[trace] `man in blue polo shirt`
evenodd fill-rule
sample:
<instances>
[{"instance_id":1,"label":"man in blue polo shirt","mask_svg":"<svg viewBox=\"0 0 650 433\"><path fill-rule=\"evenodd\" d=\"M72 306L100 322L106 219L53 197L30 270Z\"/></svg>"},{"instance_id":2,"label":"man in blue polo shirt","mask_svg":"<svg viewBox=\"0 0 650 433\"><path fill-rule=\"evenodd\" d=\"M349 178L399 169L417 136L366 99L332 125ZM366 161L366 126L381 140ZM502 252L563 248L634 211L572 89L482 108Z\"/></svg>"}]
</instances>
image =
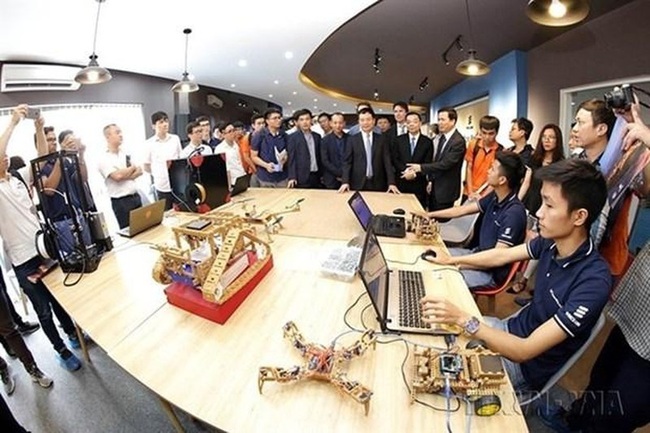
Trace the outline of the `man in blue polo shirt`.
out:
<instances>
[{"instance_id":1,"label":"man in blue polo shirt","mask_svg":"<svg viewBox=\"0 0 650 433\"><path fill-rule=\"evenodd\" d=\"M525 207L517 197L517 193L525 172L525 167L518 154L511 152L498 152L492 165L488 171L487 184L493 188L492 192L478 201L468 201L463 205L427 213L427 217L440 218L454 218L481 212L483 217L479 233L479 245L472 250L452 247L449 251L452 256L465 255L494 248L508 248L523 242L525 235L527 218ZM461 272L470 290L481 287L492 286L499 286L506 280L510 266L505 265L494 267L478 266L473 269L462 269Z\"/></svg>"},{"instance_id":2,"label":"man in blue polo shirt","mask_svg":"<svg viewBox=\"0 0 650 433\"><path fill-rule=\"evenodd\" d=\"M422 300L423 318L428 323L452 323L462 326L467 334L484 341L490 349L502 355L505 368L516 391L539 390L587 340L607 301L611 286L611 279L607 264L598 252L589 236L590 226L599 214L605 202L607 194L605 181L601 173L586 160L564 160L540 169L542 204L536 215L539 219L540 236L526 243L507 249L493 249L461 257L450 257L440 253L435 260L437 263L462 267L486 266L496 267L522 260L533 259L539 260L532 302L517 314L505 319L486 317L482 322L443 298L428 296Z\"/></svg>"},{"instance_id":3,"label":"man in blue polo shirt","mask_svg":"<svg viewBox=\"0 0 650 433\"><path fill-rule=\"evenodd\" d=\"M288 175L286 164L288 156L286 148L287 136L281 129L282 117L281 111L275 108L271 108L266 111L264 115L266 127L253 135L251 142L251 158L258 167L256 174L261 187L276 188L286 188L288 183L287 179Z\"/></svg>"}]
</instances>

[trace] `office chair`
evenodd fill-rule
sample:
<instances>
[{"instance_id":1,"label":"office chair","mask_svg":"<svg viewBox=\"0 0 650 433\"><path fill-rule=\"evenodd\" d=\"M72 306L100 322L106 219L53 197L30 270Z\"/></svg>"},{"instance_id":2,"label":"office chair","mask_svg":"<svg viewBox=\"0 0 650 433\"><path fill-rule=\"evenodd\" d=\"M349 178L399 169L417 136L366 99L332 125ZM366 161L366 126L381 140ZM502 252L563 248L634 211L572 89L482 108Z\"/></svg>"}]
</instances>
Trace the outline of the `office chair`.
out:
<instances>
[{"instance_id":1,"label":"office chair","mask_svg":"<svg viewBox=\"0 0 650 433\"><path fill-rule=\"evenodd\" d=\"M531 393L526 399L522 400L520 399L524 396L517 396L520 400L518 404L522 407L527 405L538 399L549 391L568 371L583 354L591 344L605 324L605 314L603 311L600 315L596 323L592 329L588 338L585 342L564 364L546 383L539 392L536 391Z\"/></svg>"},{"instance_id":2,"label":"office chair","mask_svg":"<svg viewBox=\"0 0 650 433\"><path fill-rule=\"evenodd\" d=\"M512 282L518 271L524 271L528 260L514 262L512 265L505 281L499 286L487 286L473 289L472 294L476 300L479 296L486 296L488 299L488 315L494 315L495 309L495 299L498 294L506 290Z\"/></svg>"}]
</instances>

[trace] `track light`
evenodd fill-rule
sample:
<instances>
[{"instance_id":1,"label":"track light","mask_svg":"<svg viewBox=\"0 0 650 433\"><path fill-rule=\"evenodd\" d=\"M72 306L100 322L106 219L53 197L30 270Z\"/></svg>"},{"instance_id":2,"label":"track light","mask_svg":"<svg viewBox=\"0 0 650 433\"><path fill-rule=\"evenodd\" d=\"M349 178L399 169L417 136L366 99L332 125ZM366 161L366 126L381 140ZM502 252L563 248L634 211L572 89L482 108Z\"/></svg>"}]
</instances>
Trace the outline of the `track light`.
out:
<instances>
[{"instance_id":1,"label":"track light","mask_svg":"<svg viewBox=\"0 0 650 433\"><path fill-rule=\"evenodd\" d=\"M374 54L373 68L376 74L379 74L381 71L381 63L383 59L381 55L380 50L379 48L376 48Z\"/></svg>"},{"instance_id":2,"label":"track light","mask_svg":"<svg viewBox=\"0 0 650 433\"><path fill-rule=\"evenodd\" d=\"M378 89L375 89L373 95L373 96L375 100L379 100L379 96L380 97Z\"/></svg>"},{"instance_id":3,"label":"track light","mask_svg":"<svg viewBox=\"0 0 650 433\"><path fill-rule=\"evenodd\" d=\"M240 108L246 108L248 105L247 101L243 100L244 99L239 99L237 103L237 106Z\"/></svg>"},{"instance_id":4,"label":"track light","mask_svg":"<svg viewBox=\"0 0 650 433\"><path fill-rule=\"evenodd\" d=\"M90 61L88 65L77 73L75 77L75 81L84 84L99 84L107 82L112 79L111 73L106 69L100 66L97 61L98 56L95 53L101 5L105 0L96 0L98 4L93 43L93 49L92 53L89 57Z\"/></svg>"},{"instance_id":5,"label":"track light","mask_svg":"<svg viewBox=\"0 0 650 433\"><path fill-rule=\"evenodd\" d=\"M590 8L587 0L529 0L526 12L531 20L539 24L556 27L572 25L583 20L588 16Z\"/></svg>"},{"instance_id":6,"label":"track light","mask_svg":"<svg viewBox=\"0 0 650 433\"><path fill-rule=\"evenodd\" d=\"M419 89L420 91L424 91L429 85L428 76L425 76L424 78L419 85Z\"/></svg>"},{"instance_id":7,"label":"track light","mask_svg":"<svg viewBox=\"0 0 650 433\"><path fill-rule=\"evenodd\" d=\"M462 35L459 34L449 45L442 55L443 63L444 61L445 65L449 65L450 63L448 59L449 52L455 47L458 51L463 51L463 47L461 41Z\"/></svg>"},{"instance_id":8,"label":"track light","mask_svg":"<svg viewBox=\"0 0 650 433\"><path fill-rule=\"evenodd\" d=\"M178 93L188 93L197 91L199 88L198 84L193 80L189 78L189 74L187 70L188 40L192 30L187 28L182 31L185 35L186 42L185 47L185 66L183 74L181 80L172 86L171 90Z\"/></svg>"}]
</instances>

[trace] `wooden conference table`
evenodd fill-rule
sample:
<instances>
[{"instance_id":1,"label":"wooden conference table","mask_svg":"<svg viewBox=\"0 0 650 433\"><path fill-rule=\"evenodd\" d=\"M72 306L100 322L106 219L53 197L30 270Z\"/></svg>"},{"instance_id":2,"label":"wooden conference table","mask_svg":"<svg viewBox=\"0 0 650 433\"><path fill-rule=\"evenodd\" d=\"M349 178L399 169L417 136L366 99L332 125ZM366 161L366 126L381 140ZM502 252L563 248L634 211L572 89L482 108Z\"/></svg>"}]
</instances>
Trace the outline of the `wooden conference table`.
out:
<instances>
[{"instance_id":1,"label":"wooden conference table","mask_svg":"<svg viewBox=\"0 0 650 433\"><path fill-rule=\"evenodd\" d=\"M278 234L271 236L274 267L225 325L216 324L168 304L162 291L163 287L151 278L151 271L158 254L149 244L172 241L170 227L189 217L186 213L167 217L163 224L128 241L116 238L114 250L103 257L98 271L84 276L74 287L63 287L60 269L47 276L45 282L80 327L122 367L159 396L177 431L182 431L167 402L208 423L228 432L357 431L417 431L445 429L445 413L410 403L410 396L402 380L401 366L406 354L405 344L401 341L378 345L350 363L348 376L373 390L368 417L362 406L324 382L309 381L287 384L266 382L261 396L258 392L258 369L262 366L290 367L304 363L300 355L283 336L282 327L287 321L294 321L307 341L328 345L338 335L348 330L343 320L344 313L364 291L361 281L345 282L321 276L319 265L333 248L344 246L349 239L360 233L360 226L346 203L350 195L326 191L250 189L223 210L242 214L252 209L278 211L304 198L299 212L285 214ZM527 431L527 426L509 385L502 395L502 411L491 418L471 417L471 431ZM441 295L451 297L461 308L479 315L478 310L461 277L456 271L427 272ZM386 259L413 262L425 247L409 233L406 239L380 238ZM394 196L381 193L363 193L374 213L390 213L397 207L407 210L422 209L413 195ZM354 327L368 326L378 328L366 296L346 315ZM451 417L451 431L465 431L467 420L464 403ZM441 337L407 336L408 341L444 347ZM413 265L388 265L406 269L433 270L436 266L419 260ZM360 334L350 332L337 341L343 345L354 343ZM424 396L425 401L443 408L446 400L437 396ZM412 370L410 357L405 367L408 378ZM382 336L379 340L388 341L396 337Z\"/></svg>"}]
</instances>

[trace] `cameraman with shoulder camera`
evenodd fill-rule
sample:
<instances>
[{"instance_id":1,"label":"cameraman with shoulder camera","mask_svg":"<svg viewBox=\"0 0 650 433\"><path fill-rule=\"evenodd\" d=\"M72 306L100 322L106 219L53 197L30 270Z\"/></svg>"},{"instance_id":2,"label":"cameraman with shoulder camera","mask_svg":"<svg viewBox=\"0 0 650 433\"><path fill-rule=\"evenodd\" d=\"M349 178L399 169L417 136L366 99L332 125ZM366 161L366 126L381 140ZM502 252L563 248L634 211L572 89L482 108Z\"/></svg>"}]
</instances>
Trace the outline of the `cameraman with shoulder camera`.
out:
<instances>
[{"instance_id":1,"label":"cameraman with shoulder camera","mask_svg":"<svg viewBox=\"0 0 650 433\"><path fill-rule=\"evenodd\" d=\"M591 371L590 381L584 393L566 410L560 407L554 407L539 414L543 422L559 432L581 431L586 432L629 432L650 423L650 413L647 409L647 403L650 399L650 326L646 313L650 310L650 241L646 240L645 244L611 296L613 300L608 314L615 324ZM622 99L630 102L614 104L616 114L623 116L628 123L622 149L626 150L638 141L650 149L650 129L641 121L639 101L634 94ZM646 198L650 192L650 164L647 164L642 174L644 183L635 191Z\"/></svg>"}]
</instances>

